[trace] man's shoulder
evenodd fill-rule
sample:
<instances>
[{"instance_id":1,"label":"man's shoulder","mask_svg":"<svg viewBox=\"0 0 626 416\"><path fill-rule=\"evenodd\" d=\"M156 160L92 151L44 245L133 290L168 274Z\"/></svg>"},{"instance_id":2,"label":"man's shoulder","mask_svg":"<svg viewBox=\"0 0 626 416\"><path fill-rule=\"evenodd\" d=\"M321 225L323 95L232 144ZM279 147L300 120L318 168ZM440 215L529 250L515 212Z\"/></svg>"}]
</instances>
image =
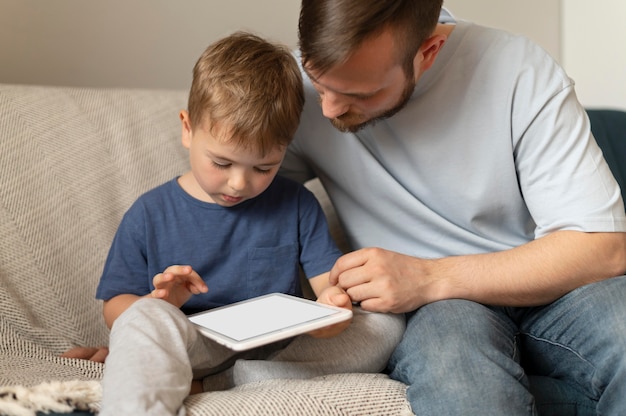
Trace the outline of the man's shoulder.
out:
<instances>
[{"instance_id":1,"label":"man's shoulder","mask_svg":"<svg viewBox=\"0 0 626 416\"><path fill-rule=\"evenodd\" d=\"M461 21L457 25L455 32L460 33L464 39L461 46L472 48L478 48L487 52L497 54L505 53L509 54L526 56L529 54L538 54L543 55L547 53L544 48L524 34L519 33L515 33L502 29L465 21Z\"/></svg>"}]
</instances>

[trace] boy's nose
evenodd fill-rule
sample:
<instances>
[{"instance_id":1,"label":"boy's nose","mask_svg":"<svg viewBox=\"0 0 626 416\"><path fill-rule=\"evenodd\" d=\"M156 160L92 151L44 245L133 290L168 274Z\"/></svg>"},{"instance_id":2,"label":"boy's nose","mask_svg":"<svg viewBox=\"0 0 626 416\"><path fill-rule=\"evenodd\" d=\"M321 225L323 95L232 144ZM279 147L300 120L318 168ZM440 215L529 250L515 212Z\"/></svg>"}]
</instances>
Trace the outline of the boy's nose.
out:
<instances>
[{"instance_id":1,"label":"boy's nose","mask_svg":"<svg viewBox=\"0 0 626 416\"><path fill-rule=\"evenodd\" d=\"M245 189L246 183L247 181L245 175L241 173L234 173L229 176L228 184L230 188L236 191L240 191L244 189Z\"/></svg>"}]
</instances>

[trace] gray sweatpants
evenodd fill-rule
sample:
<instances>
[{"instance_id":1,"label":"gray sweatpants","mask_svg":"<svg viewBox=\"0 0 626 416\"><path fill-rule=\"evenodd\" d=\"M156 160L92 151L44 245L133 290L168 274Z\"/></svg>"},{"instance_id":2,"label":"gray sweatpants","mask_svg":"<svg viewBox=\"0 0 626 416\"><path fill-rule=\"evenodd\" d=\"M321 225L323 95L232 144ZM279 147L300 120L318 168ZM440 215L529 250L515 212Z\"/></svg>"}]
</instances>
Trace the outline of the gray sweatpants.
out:
<instances>
[{"instance_id":1,"label":"gray sweatpants","mask_svg":"<svg viewBox=\"0 0 626 416\"><path fill-rule=\"evenodd\" d=\"M320 339L304 335L285 341L243 352L234 352L202 336L179 309L162 300L145 298L136 302L116 319L111 331L108 356L106 360L103 381L103 397L100 415L185 415L185 410L182 404L189 392L192 379L204 378L204 390L220 390L251 382L269 379L290 378L300 379L335 373L360 372L375 373L384 369L391 354L402 336L405 326L404 315L369 313L355 307L352 324L338 336Z\"/></svg>"}]
</instances>

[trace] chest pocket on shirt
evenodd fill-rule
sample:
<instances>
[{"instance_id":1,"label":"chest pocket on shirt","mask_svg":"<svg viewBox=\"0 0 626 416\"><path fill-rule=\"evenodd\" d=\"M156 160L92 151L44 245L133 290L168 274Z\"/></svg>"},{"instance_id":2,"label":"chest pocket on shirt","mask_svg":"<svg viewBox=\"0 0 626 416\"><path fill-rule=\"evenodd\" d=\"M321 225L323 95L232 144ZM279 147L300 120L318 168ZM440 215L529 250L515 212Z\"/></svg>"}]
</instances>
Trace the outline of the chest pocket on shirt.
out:
<instances>
[{"instance_id":1,"label":"chest pocket on shirt","mask_svg":"<svg viewBox=\"0 0 626 416\"><path fill-rule=\"evenodd\" d=\"M299 270L298 266L299 262L299 255L298 244L292 244L274 247L264 247L252 248L248 250L248 297L258 296L274 292L285 293L295 295L299 295Z\"/></svg>"}]
</instances>

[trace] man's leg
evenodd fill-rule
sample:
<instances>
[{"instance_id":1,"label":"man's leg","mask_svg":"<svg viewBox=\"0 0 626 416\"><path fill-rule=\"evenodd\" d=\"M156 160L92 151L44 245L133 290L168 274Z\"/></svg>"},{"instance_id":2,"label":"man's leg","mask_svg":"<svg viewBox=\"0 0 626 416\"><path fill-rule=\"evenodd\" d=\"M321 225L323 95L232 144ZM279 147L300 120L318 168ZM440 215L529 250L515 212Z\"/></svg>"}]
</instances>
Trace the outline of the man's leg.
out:
<instances>
[{"instance_id":1,"label":"man's leg","mask_svg":"<svg viewBox=\"0 0 626 416\"><path fill-rule=\"evenodd\" d=\"M390 363L391 377L409 385L407 394L414 413L420 415L509 415L536 415L533 396L528 392L527 379L519 363L519 355L516 336L518 330L511 320L498 311L473 302L462 300L447 300L429 304L408 315L405 336L393 354Z\"/></svg>"},{"instance_id":2,"label":"man's leg","mask_svg":"<svg viewBox=\"0 0 626 416\"><path fill-rule=\"evenodd\" d=\"M610 415L624 414L626 406L626 275L578 288L548 306L518 311L516 318L520 320L521 339L523 362L529 373L559 378L569 383L597 402L597 414Z\"/></svg>"},{"instance_id":3,"label":"man's leg","mask_svg":"<svg viewBox=\"0 0 626 416\"><path fill-rule=\"evenodd\" d=\"M207 368L219 365L233 355L231 351L210 342L200 335L182 312L177 308L164 301L156 299L141 299L129 307L114 323L110 337L109 354L106 360L103 381L103 395L101 416L138 415L184 415L183 401L189 394L192 377L192 368Z\"/></svg>"}]
</instances>

